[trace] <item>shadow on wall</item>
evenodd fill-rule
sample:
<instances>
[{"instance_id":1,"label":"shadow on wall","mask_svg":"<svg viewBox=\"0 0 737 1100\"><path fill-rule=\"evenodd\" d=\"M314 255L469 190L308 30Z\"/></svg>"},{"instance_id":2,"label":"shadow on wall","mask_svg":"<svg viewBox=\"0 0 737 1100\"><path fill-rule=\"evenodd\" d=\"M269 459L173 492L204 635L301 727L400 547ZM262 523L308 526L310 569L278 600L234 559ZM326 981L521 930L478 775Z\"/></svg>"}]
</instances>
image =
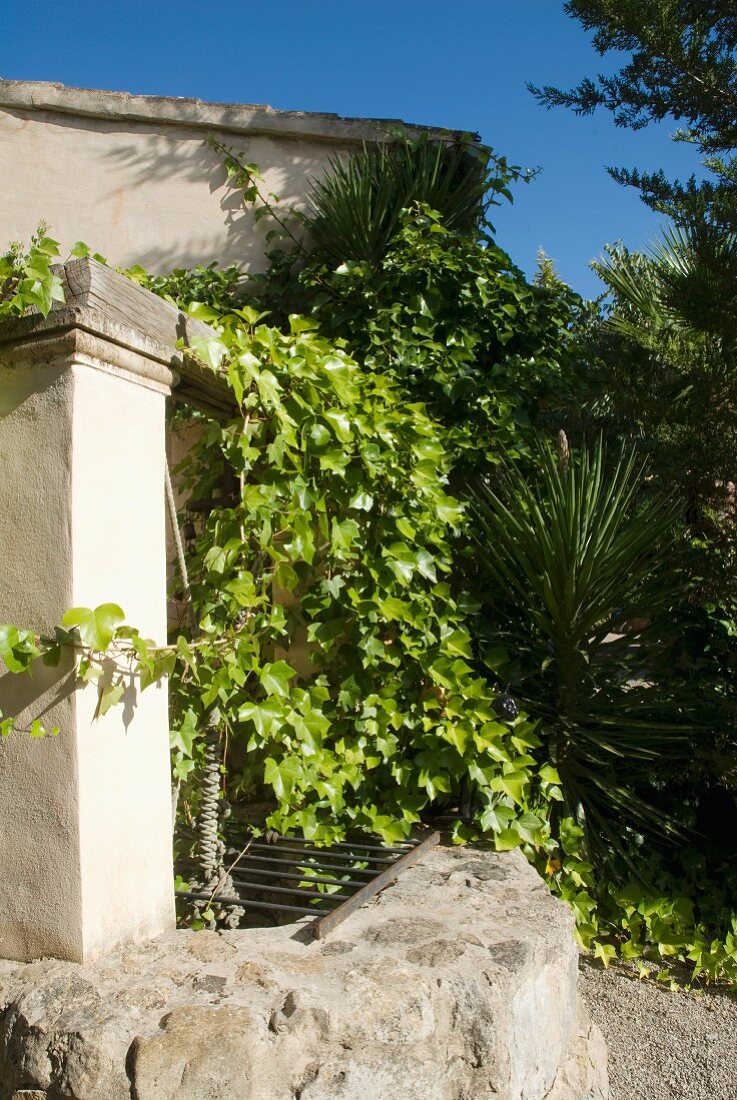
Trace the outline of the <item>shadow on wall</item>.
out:
<instances>
[{"instance_id":1,"label":"shadow on wall","mask_svg":"<svg viewBox=\"0 0 737 1100\"><path fill-rule=\"evenodd\" d=\"M142 138L155 137L142 157L141 143L128 142L110 150L106 158L115 175L117 187L131 189L154 183L175 187L181 181L206 184L209 195L217 197L222 219L222 246L214 256L212 236L199 233L194 225L187 226L184 239L159 244L143 251L138 261L144 266L163 270L178 267L190 267L216 259L221 266L235 262L256 271L264 268L263 256L269 245L265 236L275 226L267 217L255 223L251 209L244 206L240 192L230 188L222 156L208 145L206 131L187 131L188 136L171 137L172 127L141 127ZM326 147L324 153L306 151L298 139L275 140L262 134L249 139L241 135L218 134L217 139L246 163L254 164L265 178L261 190L272 197L276 194L280 211L285 214L292 207L304 208L312 179L323 174L333 153Z\"/></svg>"},{"instance_id":2,"label":"shadow on wall","mask_svg":"<svg viewBox=\"0 0 737 1100\"><path fill-rule=\"evenodd\" d=\"M227 187L227 175L220 155L206 144L210 133L264 173L266 190L278 194L281 210L304 205L311 178L323 174L331 157L340 154L342 147L305 138L276 138L263 134L250 135L154 122L115 121L3 108L0 118L8 123L0 134L8 143L4 155L16 166L21 179L33 171L33 215L49 220L53 232L70 244L81 237L117 264L139 264L158 272L215 261L223 266L233 262L254 271L263 269L269 218L255 224L251 211L244 209L240 195ZM4 218L25 225L28 220L28 200L17 198Z\"/></svg>"},{"instance_id":3,"label":"shadow on wall","mask_svg":"<svg viewBox=\"0 0 737 1100\"><path fill-rule=\"evenodd\" d=\"M39 658L27 672L18 674L7 672L0 675L0 710L4 717L19 718L18 736L26 736L32 722L37 719L44 725L52 726L56 717L55 711L59 704L74 694L77 687L75 666L68 657L55 667L46 667Z\"/></svg>"}]
</instances>

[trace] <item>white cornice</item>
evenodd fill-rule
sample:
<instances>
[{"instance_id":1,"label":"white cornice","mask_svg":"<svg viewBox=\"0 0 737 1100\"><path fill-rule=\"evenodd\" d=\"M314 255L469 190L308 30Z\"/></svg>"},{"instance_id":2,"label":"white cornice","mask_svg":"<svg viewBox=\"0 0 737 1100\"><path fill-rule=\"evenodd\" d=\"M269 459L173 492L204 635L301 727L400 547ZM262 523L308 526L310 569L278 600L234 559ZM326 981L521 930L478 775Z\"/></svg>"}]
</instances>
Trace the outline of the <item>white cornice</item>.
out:
<instances>
[{"instance_id":1,"label":"white cornice","mask_svg":"<svg viewBox=\"0 0 737 1100\"><path fill-rule=\"evenodd\" d=\"M57 83L5 80L0 79L0 108L140 123L159 124L253 135L261 134L294 139L304 138L341 144L383 140L399 128L441 135L448 132L437 128L407 124L398 119L345 118L338 115L275 109L266 105L208 103L198 99L131 94L122 92L75 88Z\"/></svg>"}]
</instances>

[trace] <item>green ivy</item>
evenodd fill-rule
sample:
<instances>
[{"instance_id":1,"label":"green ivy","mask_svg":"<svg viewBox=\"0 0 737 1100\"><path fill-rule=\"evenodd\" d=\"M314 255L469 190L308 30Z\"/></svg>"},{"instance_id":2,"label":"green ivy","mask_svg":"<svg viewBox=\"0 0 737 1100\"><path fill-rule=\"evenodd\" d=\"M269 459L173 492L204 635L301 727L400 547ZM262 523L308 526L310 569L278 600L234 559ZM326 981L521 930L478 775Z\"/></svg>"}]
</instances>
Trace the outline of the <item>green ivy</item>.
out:
<instances>
[{"instance_id":1,"label":"green ivy","mask_svg":"<svg viewBox=\"0 0 737 1100\"><path fill-rule=\"evenodd\" d=\"M0 624L0 661L8 672L14 674L32 673L34 665L39 661L50 667L57 667L65 656L74 662L76 687L93 684L99 693L95 716L99 717L121 702L125 690L134 676L143 689L173 673L183 638L174 646L159 646L153 640L144 638L136 628L126 624L124 611L117 604L106 603L93 608L77 607L66 610L61 621L50 634L40 635L30 629L8 624ZM13 733L29 732L33 738L59 734L57 726L47 729L39 718L33 719L27 731L18 727L16 716L4 716L0 711L0 736L8 737Z\"/></svg>"},{"instance_id":2,"label":"green ivy","mask_svg":"<svg viewBox=\"0 0 737 1100\"><path fill-rule=\"evenodd\" d=\"M529 814L527 803L533 791L541 798L552 784L540 776L532 750L540 743L524 716L510 725L497 718L493 692L474 672L466 621L471 605L467 597L453 595L451 543L461 520L461 506L447 491L448 458L441 431L419 404L409 403L394 380L363 370L341 347L319 334L315 321L293 316L288 335L266 326L252 309L243 309L221 320L203 306L193 311L205 321L222 326L219 340L195 349L212 363L223 359L241 414L228 425L203 420L201 442L183 468L193 497L212 501L224 483L238 487L231 498L215 503L189 548L190 580L198 618L199 649L175 691L179 717L175 731L175 769L181 778L193 773L206 711L217 704L241 764L228 769L229 794L269 787L277 804L268 824L327 841L357 827L394 841L406 835L429 805L455 800L464 780L478 789L478 827L497 833L499 847L517 846L544 828L543 818Z\"/></svg>"},{"instance_id":3,"label":"green ivy","mask_svg":"<svg viewBox=\"0 0 737 1100\"><path fill-rule=\"evenodd\" d=\"M582 950L589 951L606 966L616 959L638 964L640 978L653 977L653 971L647 963L681 963L690 973L690 981L737 981L737 912L733 906L737 890L736 868L724 865L716 877L704 854L696 845L686 845L679 849L676 866L669 867L663 854L643 846L632 852L632 872L623 882L600 874L585 858L584 831L569 817L560 822L557 841L549 839L533 861L554 892L570 905L576 918L576 938ZM655 969L655 979L675 986L672 969Z\"/></svg>"},{"instance_id":4,"label":"green ivy","mask_svg":"<svg viewBox=\"0 0 737 1100\"><path fill-rule=\"evenodd\" d=\"M47 235L47 225L41 222L27 249L21 243L13 243L0 258L0 318L21 315L29 308L37 309L43 316L47 316L55 302L63 302L64 296L61 280L52 270L52 263L59 260L59 247L57 242Z\"/></svg>"},{"instance_id":5,"label":"green ivy","mask_svg":"<svg viewBox=\"0 0 737 1100\"><path fill-rule=\"evenodd\" d=\"M267 327L256 310L236 308L243 291L237 269L204 268L151 279L138 268L128 274L173 300L210 299L217 309L195 308L193 312L220 329L219 337L192 349L208 364L227 371L240 414L227 425L199 417L201 440L180 473L196 499L213 501L209 513L198 513L187 551L198 626L161 648L127 625L117 605L72 609L49 638L11 625L0 626L0 659L9 671L23 674L38 660L56 664L67 649L75 656L79 682L98 685L98 715L119 703L123 678L137 674L143 687L170 675L174 714L171 737L175 777L182 783L184 814L197 810L199 762L207 716L217 706L227 735L226 791L232 798L259 792L272 800L271 826L326 842L361 828L391 841L403 838L429 807L457 806L464 792L475 812L473 823L455 826L456 842L487 837L499 850L521 847L575 914L580 944L602 959L658 957L690 961L695 975L736 978L735 918L726 895L700 890L705 865L693 850L677 877L654 856L641 858L657 887L603 880L584 859L581 827L565 817L552 836L550 806L561 801L560 780L527 716L503 722L488 682L475 673L469 629L476 608L457 573L453 550L464 515L447 486L451 471L479 472L492 450L525 454L527 426L552 411L569 381L566 339L576 302L558 287L529 286L498 248L450 233L428 208L409 215L379 271L348 264L336 271L305 270L302 283L320 320L293 316L287 332ZM16 245L0 260L0 315L18 314L31 306L46 314L62 294L51 266L59 250L42 228L27 251ZM0 735L10 736L15 720L0 715ZM112 655L117 672L111 679L99 674ZM34 720L25 733L55 733Z\"/></svg>"}]
</instances>

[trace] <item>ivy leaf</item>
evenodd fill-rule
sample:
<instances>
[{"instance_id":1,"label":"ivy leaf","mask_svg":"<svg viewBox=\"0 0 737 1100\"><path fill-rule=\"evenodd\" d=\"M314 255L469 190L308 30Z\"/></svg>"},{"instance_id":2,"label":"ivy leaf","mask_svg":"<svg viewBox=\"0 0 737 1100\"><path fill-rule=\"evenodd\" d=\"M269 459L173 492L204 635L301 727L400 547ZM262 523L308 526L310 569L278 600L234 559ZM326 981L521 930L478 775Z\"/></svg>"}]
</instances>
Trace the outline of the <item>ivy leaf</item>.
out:
<instances>
[{"instance_id":1,"label":"ivy leaf","mask_svg":"<svg viewBox=\"0 0 737 1100\"><path fill-rule=\"evenodd\" d=\"M522 838L515 828L507 828L499 832L494 838L495 846L497 851L505 851L512 850L519 847L522 842Z\"/></svg>"},{"instance_id":2,"label":"ivy leaf","mask_svg":"<svg viewBox=\"0 0 737 1100\"><path fill-rule=\"evenodd\" d=\"M471 641L469 635L464 630L455 630L443 640L444 649L450 654L467 658L472 659Z\"/></svg>"},{"instance_id":3,"label":"ivy leaf","mask_svg":"<svg viewBox=\"0 0 737 1100\"><path fill-rule=\"evenodd\" d=\"M380 603L379 610L386 619L390 621L397 621L406 620L410 614L410 606L407 602L395 597L389 597Z\"/></svg>"},{"instance_id":4,"label":"ivy leaf","mask_svg":"<svg viewBox=\"0 0 737 1100\"><path fill-rule=\"evenodd\" d=\"M0 625L0 660L4 661L9 672L18 673L26 671L37 657L41 654L35 633L30 630L7 625Z\"/></svg>"},{"instance_id":5,"label":"ivy leaf","mask_svg":"<svg viewBox=\"0 0 737 1100\"><path fill-rule=\"evenodd\" d=\"M113 707L117 705L122 699L125 689L125 685L121 682L102 686L100 692L96 713L96 717L102 717Z\"/></svg>"},{"instance_id":6,"label":"ivy leaf","mask_svg":"<svg viewBox=\"0 0 737 1100\"><path fill-rule=\"evenodd\" d=\"M378 815L373 818L372 825L373 829L381 838L386 844L395 844L406 840L409 833L409 823L397 821L386 815Z\"/></svg>"},{"instance_id":7,"label":"ivy leaf","mask_svg":"<svg viewBox=\"0 0 737 1100\"><path fill-rule=\"evenodd\" d=\"M539 776L543 782L560 785L560 777L556 769L551 764L544 764L539 770Z\"/></svg>"},{"instance_id":8,"label":"ivy leaf","mask_svg":"<svg viewBox=\"0 0 737 1100\"><path fill-rule=\"evenodd\" d=\"M362 491L355 494L349 501L349 507L357 510L370 511L374 503L374 497L369 493L365 491Z\"/></svg>"},{"instance_id":9,"label":"ivy leaf","mask_svg":"<svg viewBox=\"0 0 737 1100\"><path fill-rule=\"evenodd\" d=\"M187 640L183 635L178 635L176 645L176 651L179 658L183 663L192 673L195 681L199 682L199 679L196 662L196 657L194 652Z\"/></svg>"},{"instance_id":10,"label":"ivy leaf","mask_svg":"<svg viewBox=\"0 0 737 1100\"><path fill-rule=\"evenodd\" d=\"M282 659L265 665L260 674L259 679L262 686L268 695L276 695L284 697L289 696L289 680L296 675L296 671Z\"/></svg>"},{"instance_id":11,"label":"ivy leaf","mask_svg":"<svg viewBox=\"0 0 737 1100\"><path fill-rule=\"evenodd\" d=\"M199 335L193 335L190 339L190 347L193 353L213 371L218 371L220 366L229 351L223 341L216 337L210 337Z\"/></svg>"},{"instance_id":12,"label":"ivy leaf","mask_svg":"<svg viewBox=\"0 0 737 1100\"><path fill-rule=\"evenodd\" d=\"M309 436L316 448L322 448L326 446L332 438L329 429L324 425L318 422L314 422L309 429Z\"/></svg>"},{"instance_id":13,"label":"ivy leaf","mask_svg":"<svg viewBox=\"0 0 737 1100\"><path fill-rule=\"evenodd\" d=\"M612 960L616 959L616 950L614 946L597 941L593 945L595 958L600 959L607 969Z\"/></svg>"},{"instance_id":14,"label":"ivy leaf","mask_svg":"<svg viewBox=\"0 0 737 1100\"><path fill-rule=\"evenodd\" d=\"M188 758L192 758L194 742L199 732L197 715L191 707L189 707L179 725L170 730L170 747Z\"/></svg>"},{"instance_id":15,"label":"ivy leaf","mask_svg":"<svg viewBox=\"0 0 737 1100\"><path fill-rule=\"evenodd\" d=\"M528 783L528 777L525 772L515 771L505 775L497 776L490 784L492 790L503 791L512 799L515 804L522 805L525 793Z\"/></svg>"},{"instance_id":16,"label":"ivy leaf","mask_svg":"<svg viewBox=\"0 0 737 1100\"><path fill-rule=\"evenodd\" d=\"M336 436L340 442L347 443L351 441L353 437L350 418L344 411L336 409L332 409L323 413L324 417L332 427Z\"/></svg>"},{"instance_id":17,"label":"ivy leaf","mask_svg":"<svg viewBox=\"0 0 737 1100\"><path fill-rule=\"evenodd\" d=\"M124 622L125 616L123 611L116 603L104 603L93 609L79 607L70 609L62 616L62 626L77 629L82 643L92 649L99 651L105 651L113 639L117 627Z\"/></svg>"},{"instance_id":18,"label":"ivy leaf","mask_svg":"<svg viewBox=\"0 0 737 1100\"><path fill-rule=\"evenodd\" d=\"M535 845L539 845L542 840L542 836L543 822L535 813L527 812L517 819L515 823L515 827L521 838L526 842Z\"/></svg>"},{"instance_id":19,"label":"ivy leaf","mask_svg":"<svg viewBox=\"0 0 737 1100\"><path fill-rule=\"evenodd\" d=\"M277 798L281 801L288 801L296 783L302 776L301 764L295 755L278 762L272 758L267 758L265 762L264 775L265 782L271 785Z\"/></svg>"}]
</instances>

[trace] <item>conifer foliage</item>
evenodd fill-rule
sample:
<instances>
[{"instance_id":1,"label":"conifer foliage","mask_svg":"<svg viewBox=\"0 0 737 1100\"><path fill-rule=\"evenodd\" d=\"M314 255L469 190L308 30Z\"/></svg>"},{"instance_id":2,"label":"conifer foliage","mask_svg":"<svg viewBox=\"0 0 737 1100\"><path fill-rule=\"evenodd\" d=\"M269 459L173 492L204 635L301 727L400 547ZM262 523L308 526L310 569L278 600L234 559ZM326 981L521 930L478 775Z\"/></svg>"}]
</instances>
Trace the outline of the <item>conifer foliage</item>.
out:
<instances>
[{"instance_id":1,"label":"conifer foliage","mask_svg":"<svg viewBox=\"0 0 737 1100\"><path fill-rule=\"evenodd\" d=\"M549 86L529 88L546 107L563 106L585 115L602 107L612 112L616 125L638 129L662 120L673 120L680 125L673 138L693 144L702 156L708 173L703 181L692 177L684 182L668 180L663 171L648 172L625 168L609 169L615 180L637 187L646 203L685 222L700 217L733 227L737 220L737 9L726 0L569 0L564 9L593 35L593 45L602 56L616 50L630 56L613 76L585 77L576 87L568 91Z\"/></svg>"}]
</instances>

